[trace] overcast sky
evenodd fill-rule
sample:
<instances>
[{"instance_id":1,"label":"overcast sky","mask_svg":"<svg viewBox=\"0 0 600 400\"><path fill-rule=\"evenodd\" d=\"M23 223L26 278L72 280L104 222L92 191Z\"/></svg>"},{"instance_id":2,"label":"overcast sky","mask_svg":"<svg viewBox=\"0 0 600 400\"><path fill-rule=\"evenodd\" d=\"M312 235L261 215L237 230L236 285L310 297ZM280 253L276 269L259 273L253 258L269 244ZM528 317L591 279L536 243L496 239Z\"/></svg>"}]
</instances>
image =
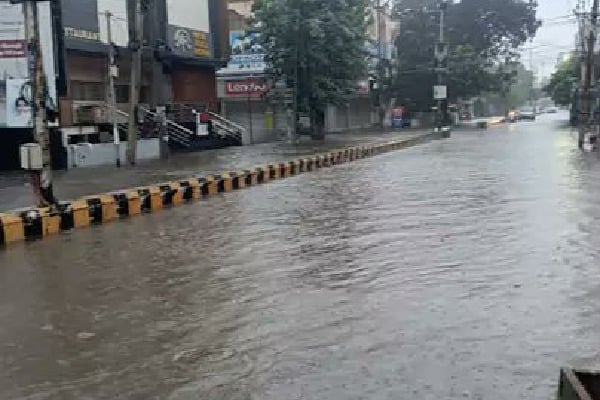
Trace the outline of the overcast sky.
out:
<instances>
[{"instance_id":1,"label":"overcast sky","mask_svg":"<svg viewBox=\"0 0 600 400\"><path fill-rule=\"evenodd\" d=\"M564 53L574 49L576 28L575 18L572 14L577 0L538 0L539 5L538 10L538 18L541 19L544 25L538 30L536 37L531 44L527 44L526 48L531 48L534 68L540 76L547 76L552 73L556 64L558 57ZM529 62L529 49L523 52L523 61L527 66Z\"/></svg>"}]
</instances>

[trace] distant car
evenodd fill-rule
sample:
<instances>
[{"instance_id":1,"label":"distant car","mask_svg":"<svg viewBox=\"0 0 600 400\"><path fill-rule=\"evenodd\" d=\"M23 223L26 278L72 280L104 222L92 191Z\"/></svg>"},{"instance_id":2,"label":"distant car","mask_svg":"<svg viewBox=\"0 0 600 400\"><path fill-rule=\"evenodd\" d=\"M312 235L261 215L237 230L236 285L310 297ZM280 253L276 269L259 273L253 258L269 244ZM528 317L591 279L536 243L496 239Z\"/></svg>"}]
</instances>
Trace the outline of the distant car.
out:
<instances>
[{"instance_id":1,"label":"distant car","mask_svg":"<svg viewBox=\"0 0 600 400\"><path fill-rule=\"evenodd\" d=\"M535 121L536 117L536 113L534 109L526 108L525 109L521 109L518 114L518 120L524 120Z\"/></svg>"},{"instance_id":2,"label":"distant car","mask_svg":"<svg viewBox=\"0 0 600 400\"><path fill-rule=\"evenodd\" d=\"M545 111L550 114L554 114L558 112L558 109L554 107L550 108L549 108Z\"/></svg>"},{"instance_id":3,"label":"distant car","mask_svg":"<svg viewBox=\"0 0 600 400\"><path fill-rule=\"evenodd\" d=\"M508 115L507 120L510 122L516 122L518 119L519 115L519 111L517 110L512 110L508 112Z\"/></svg>"}]
</instances>

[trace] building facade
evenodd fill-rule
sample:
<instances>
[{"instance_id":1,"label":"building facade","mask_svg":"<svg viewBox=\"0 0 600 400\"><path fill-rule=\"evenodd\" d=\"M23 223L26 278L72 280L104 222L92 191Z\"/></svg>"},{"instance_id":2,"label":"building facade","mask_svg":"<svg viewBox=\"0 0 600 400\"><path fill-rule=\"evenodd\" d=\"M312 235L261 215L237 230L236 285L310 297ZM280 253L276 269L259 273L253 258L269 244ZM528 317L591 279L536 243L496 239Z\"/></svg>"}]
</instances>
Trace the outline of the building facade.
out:
<instances>
[{"instance_id":1,"label":"building facade","mask_svg":"<svg viewBox=\"0 0 600 400\"><path fill-rule=\"evenodd\" d=\"M163 104L182 103L196 105L217 111L219 106L216 88L216 70L225 66L229 54L228 35L227 0L153 0L144 14L142 78L139 103L152 107ZM54 99L60 112L60 126L65 129L87 127L86 132L98 133L101 129L111 132L107 127L111 122L107 106L109 95L109 47L113 43L117 54L118 73L115 79L116 106L124 112L128 111L131 53L129 49L134 25L134 0L61 0L58 14L61 19L62 32L53 32L61 38L60 60L65 72L60 77L64 82L65 91ZM10 161L0 169L18 168L18 144L33 140L30 127L6 123L6 97L7 80L28 78L22 6L10 4L8 0L0 0L0 24L11 37L0 37L0 138L4 148L0 156L10 156ZM9 50L10 46L21 46L21 51ZM57 80L48 77L49 87ZM53 38L52 32L42 36ZM111 39L107 38L110 26ZM45 60L55 61L45 55ZM54 54L59 54L55 45Z\"/></svg>"}]
</instances>

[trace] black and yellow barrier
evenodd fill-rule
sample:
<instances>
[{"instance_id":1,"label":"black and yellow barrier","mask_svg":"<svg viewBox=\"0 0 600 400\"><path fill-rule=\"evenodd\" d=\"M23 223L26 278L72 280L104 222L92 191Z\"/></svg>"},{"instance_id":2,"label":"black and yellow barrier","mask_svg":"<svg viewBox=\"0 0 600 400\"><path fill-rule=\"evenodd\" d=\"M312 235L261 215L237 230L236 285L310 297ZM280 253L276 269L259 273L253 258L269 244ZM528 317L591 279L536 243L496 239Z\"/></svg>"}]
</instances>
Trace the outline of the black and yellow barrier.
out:
<instances>
[{"instance_id":1,"label":"black and yellow barrier","mask_svg":"<svg viewBox=\"0 0 600 400\"><path fill-rule=\"evenodd\" d=\"M60 234L61 217L58 211L52 211L48 208L35 208L23 211L21 211L20 216L23 224L23 228L25 239L28 240L40 239L52 235Z\"/></svg>"},{"instance_id":2,"label":"black and yellow barrier","mask_svg":"<svg viewBox=\"0 0 600 400\"><path fill-rule=\"evenodd\" d=\"M258 178L258 173L256 168L252 168L244 171L246 176L246 186L251 186L256 185L259 183Z\"/></svg>"},{"instance_id":3,"label":"black and yellow barrier","mask_svg":"<svg viewBox=\"0 0 600 400\"><path fill-rule=\"evenodd\" d=\"M232 187L233 190L237 190L245 188L246 184L245 173L242 171L232 171L227 174L231 177Z\"/></svg>"},{"instance_id":4,"label":"black and yellow barrier","mask_svg":"<svg viewBox=\"0 0 600 400\"><path fill-rule=\"evenodd\" d=\"M278 168L278 165L272 164L268 164L267 166L269 173L269 178L270 180L279 179L280 175L280 168Z\"/></svg>"},{"instance_id":5,"label":"black and yellow barrier","mask_svg":"<svg viewBox=\"0 0 600 400\"><path fill-rule=\"evenodd\" d=\"M182 197L184 201L191 201L200 199L202 194L201 192L199 180L191 178L192 179L182 180L179 182L181 193L182 191Z\"/></svg>"},{"instance_id":6,"label":"black and yellow barrier","mask_svg":"<svg viewBox=\"0 0 600 400\"><path fill-rule=\"evenodd\" d=\"M254 168L256 172L257 177L257 181L260 185L261 184L267 183L270 179L270 172L268 167L264 167L260 166Z\"/></svg>"},{"instance_id":7,"label":"black and yellow barrier","mask_svg":"<svg viewBox=\"0 0 600 400\"><path fill-rule=\"evenodd\" d=\"M23 221L19 216L12 214L0 214L0 245L5 245L25 240L25 235Z\"/></svg>"},{"instance_id":8,"label":"black and yellow barrier","mask_svg":"<svg viewBox=\"0 0 600 400\"><path fill-rule=\"evenodd\" d=\"M227 173L222 173L213 176L217 186L217 192L220 193L228 193L232 191L233 189L231 176Z\"/></svg>"},{"instance_id":9,"label":"black and yellow barrier","mask_svg":"<svg viewBox=\"0 0 600 400\"><path fill-rule=\"evenodd\" d=\"M204 177L200 177L197 179L200 187L200 192L202 196L210 196L218 194L218 185L216 180L213 176L209 176Z\"/></svg>"},{"instance_id":10,"label":"black and yellow barrier","mask_svg":"<svg viewBox=\"0 0 600 400\"><path fill-rule=\"evenodd\" d=\"M282 178L286 178L290 176L290 168L289 164L281 162L282 163L278 163L278 165L280 172L280 177Z\"/></svg>"},{"instance_id":11,"label":"black and yellow barrier","mask_svg":"<svg viewBox=\"0 0 600 400\"><path fill-rule=\"evenodd\" d=\"M142 212L147 213L151 213L159 211L163 208L163 204L161 196L161 191L159 187L155 186L151 186L147 187L142 187L137 189L140 199Z\"/></svg>"},{"instance_id":12,"label":"black and yellow barrier","mask_svg":"<svg viewBox=\"0 0 600 400\"><path fill-rule=\"evenodd\" d=\"M180 188L180 184L177 182L168 182L159 185L160 194L163 207L172 206L176 206L180 205L183 201L183 192Z\"/></svg>"},{"instance_id":13,"label":"black and yellow barrier","mask_svg":"<svg viewBox=\"0 0 600 400\"><path fill-rule=\"evenodd\" d=\"M118 217L114 196L106 195L97 195L95 196L88 196L83 199L87 202L90 222L92 224L102 224L113 220Z\"/></svg>"},{"instance_id":14,"label":"black and yellow barrier","mask_svg":"<svg viewBox=\"0 0 600 400\"><path fill-rule=\"evenodd\" d=\"M115 201L117 212L118 217L130 217L139 215L142 211L140 196L138 192L133 190L128 190L130 191L115 192L112 194Z\"/></svg>"},{"instance_id":15,"label":"black and yellow barrier","mask_svg":"<svg viewBox=\"0 0 600 400\"><path fill-rule=\"evenodd\" d=\"M432 139L441 138L441 134L436 133L406 140L385 142L373 145L357 146L333 150L309 157L305 157L286 162L280 162L259 166L245 170L239 170L213 175L202 176L149 186L84 197L70 202L60 204L56 209L44 208L35 208L8 213L0 214L0 246L25 240L44 238L64 231L102 224L118 219L132 217L145 213L157 212L165 208L174 207L186 202L190 202L254 185L267 183L271 180L292 176L322 168L329 167L392 151L406 148Z\"/></svg>"}]
</instances>

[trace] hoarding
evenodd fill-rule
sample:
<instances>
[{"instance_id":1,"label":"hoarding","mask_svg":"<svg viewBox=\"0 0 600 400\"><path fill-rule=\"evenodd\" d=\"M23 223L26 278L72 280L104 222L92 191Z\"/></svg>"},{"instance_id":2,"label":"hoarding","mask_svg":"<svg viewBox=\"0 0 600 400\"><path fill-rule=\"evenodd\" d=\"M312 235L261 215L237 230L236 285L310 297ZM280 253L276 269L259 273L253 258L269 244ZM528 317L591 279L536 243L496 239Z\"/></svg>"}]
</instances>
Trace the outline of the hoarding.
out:
<instances>
[{"instance_id":1,"label":"hoarding","mask_svg":"<svg viewBox=\"0 0 600 400\"><path fill-rule=\"evenodd\" d=\"M208 0L196 0L192 1L172 0L167 0L167 7L168 25L167 40L169 45L175 54L186 57L212 58L214 54L210 29L210 12Z\"/></svg>"},{"instance_id":2,"label":"hoarding","mask_svg":"<svg viewBox=\"0 0 600 400\"><path fill-rule=\"evenodd\" d=\"M225 82L225 93L227 97L258 97L268 92L269 88L267 82L263 79L246 79L242 80L234 80Z\"/></svg>"},{"instance_id":3,"label":"hoarding","mask_svg":"<svg viewBox=\"0 0 600 400\"><path fill-rule=\"evenodd\" d=\"M188 57L211 58L212 56L212 48L209 33L178 26L170 25L168 27L168 43L174 53L179 55Z\"/></svg>"},{"instance_id":4,"label":"hoarding","mask_svg":"<svg viewBox=\"0 0 600 400\"><path fill-rule=\"evenodd\" d=\"M12 4L7 0L0 0L0 127L21 128L31 126L31 118L26 117L27 113L25 109L31 99L30 91L26 90L29 77L27 58L23 9L22 4ZM49 101L52 105L57 106L55 64L53 34L49 1L38 2L38 8L40 43L44 62L43 66L48 88Z\"/></svg>"},{"instance_id":5,"label":"hoarding","mask_svg":"<svg viewBox=\"0 0 600 400\"><path fill-rule=\"evenodd\" d=\"M108 43L107 32L107 24L104 12L108 11L112 14L111 19L111 26L112 42L119 46L124 47L128 46L129 38L127 11L127 2L123 0L62 0L64 34L65 38L77 40L85 42Z\"/></svg>"},{"instance_id":6,"label":"hoarding","mask_svg":"<svg viewBox=\"0 0 600 400\"><path fill-rule=\"evenodd\" d=\"M239 30L230 31L229 38L231 53L229 61L226 67L218 71L218 76L253 74L263 74L267 66L265 61L266 57L264 50L260 42L260 38L259 33L255 32Z\"/></svg>"}]
</instances>

